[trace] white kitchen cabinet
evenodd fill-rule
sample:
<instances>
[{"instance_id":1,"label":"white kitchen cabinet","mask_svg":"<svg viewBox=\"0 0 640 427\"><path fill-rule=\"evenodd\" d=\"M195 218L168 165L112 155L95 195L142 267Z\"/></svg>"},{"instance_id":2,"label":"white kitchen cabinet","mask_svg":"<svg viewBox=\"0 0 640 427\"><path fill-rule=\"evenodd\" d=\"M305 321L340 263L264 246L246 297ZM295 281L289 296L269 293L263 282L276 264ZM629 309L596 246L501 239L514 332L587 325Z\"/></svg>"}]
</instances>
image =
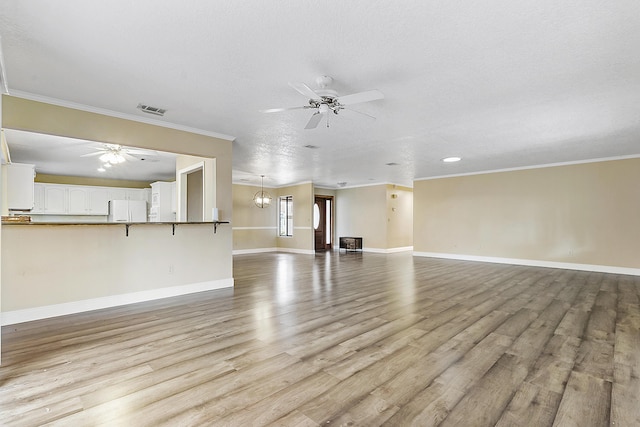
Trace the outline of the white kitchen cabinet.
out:
<instances>
[{"instance_id":1,"label":"white kitchen cabinet","mask_svg":"<svg viewBox=\"0 0 640 427\"><path fill-rule=\"evenodd\" d=\"M147 189L130 188L110 188L109 193L108 200L131 200L148 201Z\"/></svg>"},{"instance_id":2,"label":"white kitchen cabinet","mask_svg":"<svg viewBox=\"0 0 640 427\"><path fill-rule=\"evenodd\" d=\"M11 163L4 166L7 172L6 176L7 184L7 208L10 210L32 210L34 206L34 186L35 166L30 164Z\"/></svg>"},{"instance_id":3,"label":"white kitchen cabinet","mask_svg":"<svg viewBox=\"0 0 640 427\"><path fill-rule=\"evenodd\" d=\"M109 188L109 194L108 199L111 200L127 200L127 190L124 188Z\"/></svg>"},{"instance_id":4,"label":"white kitchen cabinet","mask_svg":"<svg viewBox=\"0 0 640 427\"><path fill-rule=\"evenodd\" d=\"M94 215L107 216L109 213L109 200L114 200L114 197L124 197L129 193L129 195L137 198L146 197L146 193L141 189L134 189L76 185L41 183L34 183L34 208L31 212L32 214L49 215ZM130 194L129 190L134 190Z\"/></svg>"},{"instance_id":5,"label":"white kitchen cabinet","mask_svg":"<svg viewBox=\"0 0 640 427\"><path fill-rule=\"evenodd\" d=\"M126 200L139 201L147 201L147 192L143 189L127 189L126 192Z\"/></svg>"},{"instance_id":6,"label":"white kitchen cabinet","mask_svg":"<svg viewBox=\"0 0 640 427\"><path fill-rule=\"evenodd\" d=\"M68 214L73 215L108 215L108 206L109 194L107 188L84 186L68 186Z\"/></svg>"},{"instance_id":7,"label":"white kitchen cabinet","mask_svg":"<svg viewBox=\"0 0 640 427\"><path fill-rule=\"evenodd\" d=\"M87 193L88 194L87 201L87 213L93 215L108 215L109 201L109 193L107 188L89 187Z\"/></svg>"},{"instance_id":8,"label":"white kitchen cabinet","mask_svg":"<svg viewBox=\"0 0 640 427\"><path fill-rule=\"evenodd\" d=\"M67 190L64 185L47 185L44 190L44 212L47 214L67 214Z\"/></svg>"},{"instance_id":9,"label":"white kitchen cabinet","mask_svg":"<svg viewBox=\"0 0 640 427\"><path fill-rule=\"evenodd\" d=\"M45 214L45 196L44 198L45 185L38 183L34 183L34 207L31 212L31 214Z\"/></svg>"},{"instance_id":10,"label":"white kitchen cabinet","mask_svg":"<svg viewBox=\"0 0 640 427\"><path fill-rule=\"evenodd\" d=\"M83 187L71 187L67 189L68 193L68 209L67 213L73 215L83 215L87 214L87 190Z\"/></svg>"}]
</instances>

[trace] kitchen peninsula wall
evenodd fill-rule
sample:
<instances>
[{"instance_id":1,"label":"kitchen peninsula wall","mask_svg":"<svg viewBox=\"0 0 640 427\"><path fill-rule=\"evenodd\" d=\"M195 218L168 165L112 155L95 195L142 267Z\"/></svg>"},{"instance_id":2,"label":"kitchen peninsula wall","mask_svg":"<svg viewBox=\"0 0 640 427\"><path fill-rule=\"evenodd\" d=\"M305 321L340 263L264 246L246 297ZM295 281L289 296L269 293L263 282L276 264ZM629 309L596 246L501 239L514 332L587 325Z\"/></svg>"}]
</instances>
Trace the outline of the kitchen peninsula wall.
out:
<instances>
[{"instance_id":1,"label":"kitchen peninsula wall","mask_svg":"<svg viewBox=\"0 0 640 427\"><path fill-rule=\"evenodd\" d=\"M3 225L1 240L1 314L5 324L188 293L233 286L232 253L232 235L230 226L220 226L215 235L210 223L176 227L175 235L163 224L131 227L128 238L121 227L110 225ZM232 158L232 139L200 134L6 95L2 95L2 126L21 130L117 144L215 159L215 167L208 185L210 198L225 218L232 218L231 178Z\"/></svg>"}]
</instances>

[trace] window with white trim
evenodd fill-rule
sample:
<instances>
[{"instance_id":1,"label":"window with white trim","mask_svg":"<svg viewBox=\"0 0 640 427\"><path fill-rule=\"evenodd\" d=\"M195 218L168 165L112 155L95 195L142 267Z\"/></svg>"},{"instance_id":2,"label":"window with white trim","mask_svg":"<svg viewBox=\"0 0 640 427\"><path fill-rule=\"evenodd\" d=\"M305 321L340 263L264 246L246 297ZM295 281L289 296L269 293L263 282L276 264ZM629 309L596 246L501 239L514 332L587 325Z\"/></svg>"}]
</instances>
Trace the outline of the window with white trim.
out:
<instances>
[{"instance_id":1,"label":"window with white trim","mask_svg":"<svg viewBox=\"0 0 640 427\"><path fill-rule=\"evenodd\" d=\"M280 196L279 199L279 236L288 237L293 236L293 196Z\"/></svg>"}]
</instances>

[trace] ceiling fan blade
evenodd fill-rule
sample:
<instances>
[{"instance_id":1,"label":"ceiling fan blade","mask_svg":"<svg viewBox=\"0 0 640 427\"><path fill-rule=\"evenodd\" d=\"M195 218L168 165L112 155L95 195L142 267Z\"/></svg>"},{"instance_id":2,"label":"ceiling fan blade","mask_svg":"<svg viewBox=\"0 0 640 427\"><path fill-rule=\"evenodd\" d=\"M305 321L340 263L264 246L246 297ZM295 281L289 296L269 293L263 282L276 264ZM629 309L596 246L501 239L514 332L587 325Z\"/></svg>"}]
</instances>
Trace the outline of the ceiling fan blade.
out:
<instances>
[{"instance_id":1,"label":"ceiling fan blade","mask_svg":"<svg viewBox=\"0 0 640 427\"><path fill-rule=\"evenodd\" d=\"M320 112L315 112L311 117L309 121L305 127L305 129L313 129L317 127L321 120L323 116Z\"/></svg>"},{"instance_id":2,"label":"ceiling fan blade","mask_svg":"<svg viewBox=\"0 0 640 427\"><path fill-rule=\"evenodd\" d=\"M372 119L375 120L376 120L376 117L373 116L366 113L364 113L360 111L355 110L351 108L344 108L345 111L354 112Z\"/></svg>"},{"instance_id":3,"label":"ceiling fan blade","mask_svg":"<svg viewBox=\"0 0 640 427\"><path fill-rule=\"evenodd\" d=\"M297 91L303 95L311 99L317 100L321 100L322 98L321 96L316 93L305 84L303 83L291 83L290 81L289 86L290 86Z\"/></svg>"},{"instance_id":4,"label":"ceiling fan blade","mask_svg":"<svg viewBox=\"0 0 640 427\"><path fill-rule=\"evenodd\" d=\"M122 149L121 151L127 154L137 154L141 155L154 156L158 154L158 152L154 150L134 149Z\"/></svg>"},{"instance_id":5,"label":"ceiling fan blade","mask_svg":"<svg viewBox=\"0 0 640 427\"><path fill-rule=\"evenodd\" d=\"M367 91L349 95L338 97L337 101L343 105L349 105L359 103L367 102L385 98L381 91L375 90L371 90Z\"/></svg>"},{"instance_id":6,"label":"ceiling fan blade","mask_svg":"<svg viewBox=\"0 0 640 427\"><path fill-rule=\"evenodd\" d=\"M263 110L260 110L260 112L265 113L270 113L286 111L291 110L301 109L310 108L307 106L304 106L300 107L295 107L279 108L275 108Z\"/></svg>"},{"instance_id":7,"label":"ceiling fan blade","mask_svg":"<svg viewBox=\"0 0 640 427\"><path fill-rule=\"evenodd\" d=\"M105 154L105 151L97 151L97 152L85 154L80 156L81 157L88 157L101 155Z\"/></svg>"}]
</instances>

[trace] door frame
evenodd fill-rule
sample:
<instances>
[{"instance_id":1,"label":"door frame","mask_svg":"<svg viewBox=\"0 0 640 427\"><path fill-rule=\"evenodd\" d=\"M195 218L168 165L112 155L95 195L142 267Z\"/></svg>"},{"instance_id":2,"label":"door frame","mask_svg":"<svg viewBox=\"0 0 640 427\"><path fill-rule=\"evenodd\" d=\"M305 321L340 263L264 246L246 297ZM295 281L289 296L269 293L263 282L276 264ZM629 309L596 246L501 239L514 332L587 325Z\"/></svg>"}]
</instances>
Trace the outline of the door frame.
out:
<instances>
[{"instance_id":1,"label":"door frame","mask_svg":"<svg viewBox=\"0 0 640 427\"><path fill-rule=\"evenodd\" d=\"M206 193L205 172L205 162L201 161L186 167L177 171L177 183L176 187L177 191L177 197L178 203L176 215L176 222L186 222L188 217L187 208L187 199L188 195L187 184L187 176L191 173L202 170L202 217L204 222L205 220Z\"/></svg>"},{"instance_id":2,"label":"door frame","mask_svg":"<svg viewBox=\"0 0 640 427\"><path fill-rule=\"evenodd\" d=\"M329 200L331 204L330 209L330 219L329 223L330 229L330 240L329 244L325 243L325 250L328 251L332 250L334 246L335 234L335 228L334 223L335 219L335 197L330 195L314 195L313 205L315 206L316 202L316 199L324 199L326 204L326 200ZM314 244L313 242L314 251L316 250L315 233L315 228L312 227L314 232ZM313 207L312 210L313 213Z\"/></svg>"}]
</instances>

